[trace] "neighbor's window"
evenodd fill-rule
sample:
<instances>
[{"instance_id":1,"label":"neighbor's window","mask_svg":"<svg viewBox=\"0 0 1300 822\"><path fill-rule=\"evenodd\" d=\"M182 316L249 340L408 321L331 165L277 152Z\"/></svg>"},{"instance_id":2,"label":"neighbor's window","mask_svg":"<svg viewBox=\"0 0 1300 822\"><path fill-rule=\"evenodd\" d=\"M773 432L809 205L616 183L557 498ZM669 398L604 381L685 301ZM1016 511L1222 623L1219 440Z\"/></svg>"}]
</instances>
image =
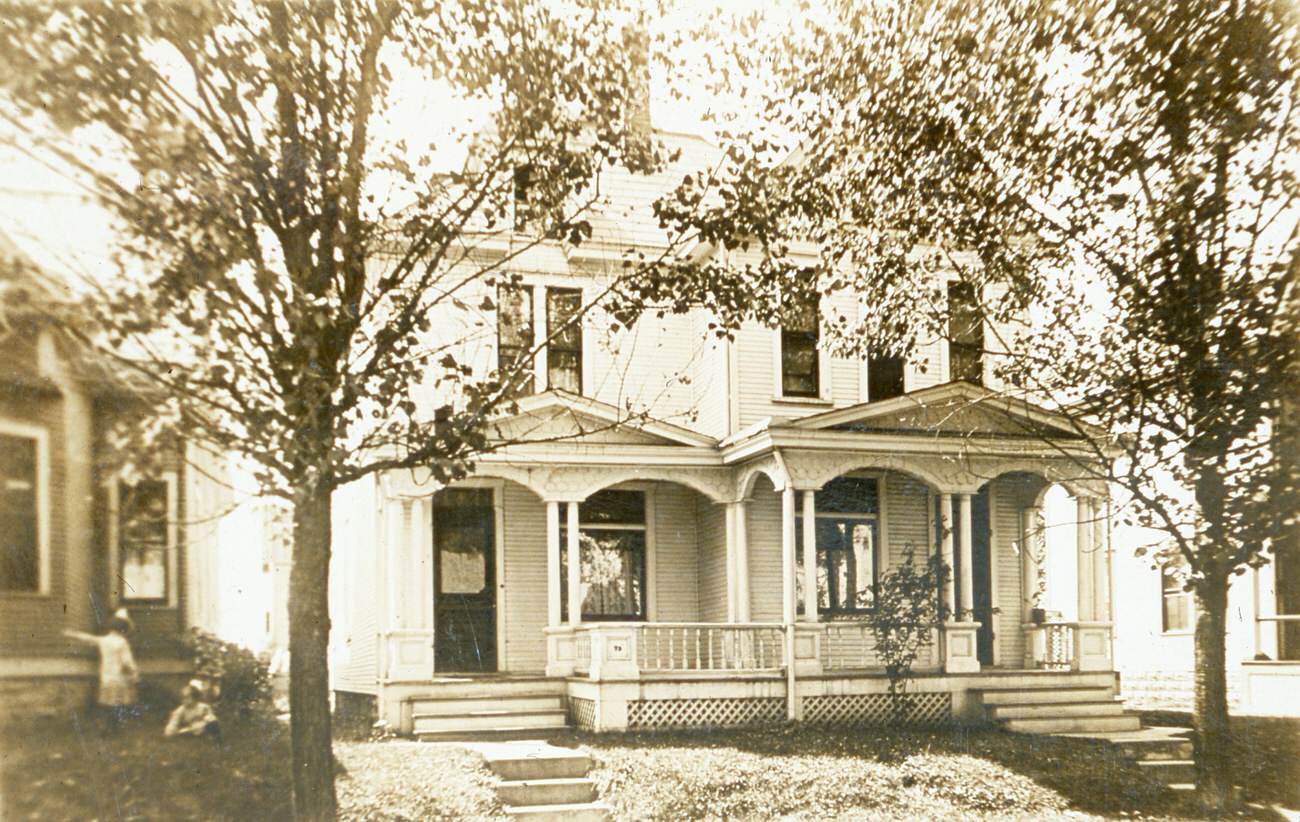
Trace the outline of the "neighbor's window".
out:
<instances>
[{"instance_id":1,"label":"neighbor's window","mask_svg":"<svg viewBox=\"0 0 1300 822\"><path fill-rule=\"evenodd\" d=\"M513 174L513 197L514 231L525 231L536 218L535 207L529 200L532 195L533 179L533 166L529 164L523 164L515 167Z\"/></svg>"},{"instance_id":2,"label":"neighbor's window","mask_svg":"<svg viewBox=\"0 0 1300 822\"><path fill-rule=\"evenodd\" d=\"M904 392L904 358L884 355L874 356L869 357L867 368L868 390L867 397L869 402L901 396Z\"/></svg>"},{"instance_id":3,"label":"neighbor's window","mask_svg":"<svg viewBox=\"0 0 1300 822\"><path fill-rule=\"evenodd\" d=\"M36 592L40 585L40 559L38 509L38 442L36 438L0 433L0 542L3 546L3 553L0 557L0 592Z\"/></svg>"},{"instance_id":4,"label":"neighbor's window","mask_svg":"<svg viewBox=\"0 0 1300 822\"><path fill-rule=\"evenodd\" d=\"M818 397L820 393L820 368L818 347L819 333L819 307L816 299L786 308L780 330L781 350L781 394L788 397Z\"/></svg>"},{"instance_id":5,"label":"neighbor's window","mask_svg":"<svg viewBox=\"0 0 1300 822\"><path fill-rule=\"evenodd\" d=\"M1300 543L1290 540L1277 550L1274 558L1275 570L1276 614L1283 616L1300 616ZM1279 660L1300 660L1300 621L1276 621L1278 636L1278 647L1277 652Z\"/></svg>"},{"instance_id":6,"label":"neighbor's window","mask_svg":"<svg viewBox=\"0 0 1300 822\"><path fill-rule=\"evenodd\" d=\"M879 542L879 502L877 480L873 478L839 477L815 493L816 524L815 529L819 613L829 615L858 613L873 605L880 572L881 554ZM804 600L802 560L803 526L801 516L796 516L797 605L801 611Z\"/></svg>"},{"instance_id":7,"label":"neighbor's window","mask_svg":"<svg viewBox=\"0 0 1300 822\"><path fill-rule=\"evenodd\" d=\"M117 505L118 559L123 601L168 601L171 554L170 535L169 484L163 480L143 480L132 484L119 481Z\"/></svg>"},{"instance_id":8,"label":"neighbor's window","mask_svg":"<svg viewBox=\"0 0 1300 822\"><path fill-rule=\"evenodd\" d=\"M503 382L508 384L510 396L520 396L534 393L534 376L532 364L532 351L535 344L533 309L534 290L531 286L505 285L498 288L498 370Z\"/></svg>"},{"instance_id":9,"label":"neighbor's window","mask_svg":"<svg viewBox=\"0 0 1300 822\"><path fill-rule=\"evenodd\" d=\"M575 394L582 394L582 363L583 347L581 322L582 294L581 289L547 288L546 293L546 318L549 341L547 345L547 379L549 389L560 389Z\"/></svg>"},{"instance_id":10,"label":"neighbor's window","mask_svg":"<svg viewBox=\"0 0 1300 822\"><path fill-rule=\"evenodd\" d=\"M964 380L979 384L983 384L983 317L972 285L963 281L949 284L948 293L949 317L949 355L951 380Z\"/></svg>"},{"instance_id":11,"label":"neighbor's window","mask_svg":"<svg viewBox=\"0 0 1300 822\"><path fill-rule=\"evenodd\" d=\"M1184 579L1176 563L1170 563L1161 567L1162 616L1162 630L1167 633L1192 631L1192 619L1194 607L1192 593L1184 589Z\"/></svg>"},{"instance_id":12,"label":"neighbor's window","mask_svg":"<svg viewBox=\"0 0 1300 822\"><path fill-rule=\"evenodd\" d=\"M646 618L646 503L644 491L604 490L595 493L579 505L579 526L582 592L582 620L642 620ZM567 549L561 548L561 598L563 618L568 619L568 600ZM561 546L567 545L567 526L561 528Z\"/></svg>"}]
</instances>

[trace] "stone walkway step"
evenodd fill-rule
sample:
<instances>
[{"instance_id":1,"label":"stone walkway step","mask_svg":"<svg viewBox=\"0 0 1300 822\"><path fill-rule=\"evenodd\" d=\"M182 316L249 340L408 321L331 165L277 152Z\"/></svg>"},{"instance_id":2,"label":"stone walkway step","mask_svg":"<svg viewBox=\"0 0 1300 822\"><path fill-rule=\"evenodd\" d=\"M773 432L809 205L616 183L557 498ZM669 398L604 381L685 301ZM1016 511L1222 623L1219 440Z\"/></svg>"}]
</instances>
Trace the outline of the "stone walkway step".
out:
<instances>
[{"instance_id":1,"label":"stone walkway step","mask_svg":"<svg viewBox=\"0 0 1300 822\"><path fill-rule=\"evenodd\" d=\"M601 803L585 803L581 804L506 807L505 813L512 818L530 820L530 822L605 822L610 818L611 808Z\"/></svg>"},{"instance_id":2,"label":"stone walkway step","mask_svg":"<svg viewBox=\"0 0 1300 822\"><path fill-rule=\"evenodd\" d=\"M611 808L597 801L597 789L587 775L591 767L591 758L582 752L538 742L516 740L507 742L481 742L466 744L467 748L481 755L491 771L501 780L497 787L497 794L507 814L513 818L544 822L559 820L578 822L610 819Z\"/></svg>"}]
</instances>

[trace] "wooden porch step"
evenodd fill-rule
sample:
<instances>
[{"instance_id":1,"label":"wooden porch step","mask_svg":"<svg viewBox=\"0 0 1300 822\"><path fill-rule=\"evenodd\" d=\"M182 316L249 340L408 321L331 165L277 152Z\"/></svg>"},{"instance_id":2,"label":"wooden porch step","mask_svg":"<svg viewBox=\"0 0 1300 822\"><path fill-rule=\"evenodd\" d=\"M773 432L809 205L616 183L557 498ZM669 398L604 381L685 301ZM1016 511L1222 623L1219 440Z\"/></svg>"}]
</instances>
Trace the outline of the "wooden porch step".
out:
<instances>
[{"instance_id":1,"label":"wooden porch step","mask_svg":"<svg viewBox=\"0 0 1300 822\"><path fill-rule=\"evenodd\" d=\"M1085 734L1098 731L1135 731L1142 727L1137 715L1122 714L1116 715L1101 714L1084 716L1013 719L1000 720L1000 724L1007 730L1024 733L1068 733Z\"/></svg>"},{"instance_id":2,"label":"wooden porch step","mask_svg":"<svg viewBox=\"0 0 1300 822\"><path fill-rule=\"evenodd\" d=\"M418 741L433 742L469 742L535 740L544 740L563 730L567 730L567 725L541 727L506 726L484 729L459 729L414 731L413 735Z\"/></svg>"},{"instance_id":3,"label":"wooden porch step","mask_svg":"<svg viewBox=\"0 0 1300 822\"><path fill-rule=\"evenodd\" d=\"M610 818L612 809L606 804L595 802L576 804L505 807L505 814L515 819L526 820L530 822L604 822Z\"/></svg>"},{"instance_id":4,"label":"wooden porch step","mask_svg":"<svg viewBox=\"0 0 1300 822\"><path fill-rule=\"evenodd\" d=\"M1037 688L1029 689L980 689L976 690L984 706L1020 705L1054 703L1072 703L1094 701L1106 701L1115 697L1110 687L1066 688L1042 689Z\"/></svg>"},{"instance_id":5,"label":"wooden porch step","mask_svg":"<svg viewBox=\"0 0 1300 822\"><path fill-rule=\"evenodd\" d=\"M1102 716L1120 716L1124 714L1124 707L1121 701L1114 698L1076 702L1054 702L1035 704L1011 704L986 706L986 710L990 719L999 720L1081 717Z\"/></svg>"},{"instance_id":6,"label":"wooden porch step","mask_svg":"<svg viewBox=\"0 0 1300 822\"><path fill-rule=\"evenodd\" d=\"M524 693L474 698L420 698L411 700L413 716L447 716L494 710L530 712L552 710L563 710L563 696L555 693Z\"/></svg>"},{"instance_id":7,"label":"wooden porch step","mask_svg":"<svg viewBox=\"0 0 1300 822\"><path fill-rule=\"evenodd\" d=\"M562 709L529 711L499 710L487 710L442 714L412 714L415 733L450 730L472 731L477 730L494 730L504 728L564 728L567 723L567 715Z\"/></svg>"},{"instance_id":8,"label":"wooden porch step","mask_svg":"<svg viewBox=\"0 0 1300 822\"><path fill-rule=\"evenodd\" d=\"M506 677L467 677L438 678L421 683L420 692L408 698L410 701L456 699L502 698L506 697L548 695L563 696L566 692L566 684L563 678L538 676Z\"/></svg>"},{"instance_id":9,"label":"wooden porch step","mask_svg":"<svg viewBox=\"0 0 1300 822\"><path fill-rule=\"evenodd\" d=\"M498 797L504 806L576 805L593 802L596 797L596 788L592 781L584 776L559 778L504 781L498 784L496 789Z\"/></svg>"}]
</instances>

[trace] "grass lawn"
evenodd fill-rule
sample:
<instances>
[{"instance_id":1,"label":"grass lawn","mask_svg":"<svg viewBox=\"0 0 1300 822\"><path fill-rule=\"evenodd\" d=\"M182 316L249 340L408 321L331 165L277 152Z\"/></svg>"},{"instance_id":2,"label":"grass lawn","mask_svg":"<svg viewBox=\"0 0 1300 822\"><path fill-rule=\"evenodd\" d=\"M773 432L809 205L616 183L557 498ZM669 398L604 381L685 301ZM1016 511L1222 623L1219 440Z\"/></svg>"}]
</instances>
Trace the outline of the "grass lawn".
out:
<instances>
[{"instance_id":1,"label":"grass lawn","mask_svg":"<svg viewBox=\"0 0 1300 822\"><path fill-rule=\"evenodd\" d=\"M224 742L220 746L207 739L163 740L164 715L147 715L115 736L108 737L68 719L36 720L0 729L0 818L10 822L18 820L284 820L291 816L288 728L274 719L224 720ZM348 820L486 819L500 814L489 775L476 756L457 748L408 742L359 742L336 742L335 753L346 772L336 782L342 817Z\"/></svg>"},{"instance_id":2,"label":"grass lawn","mask_svg":"<svg viewBox=\"0 0 1300 822\"><path fill-rule=\"evenodd\" d=\"M554 741L587 748L598 764L593 772L603 799L615 807L617 818L644 820L706 819L983 819L1194 818L1181 799L1146 777L1107 746L1086 740L1010 734L983 728L894 731L883 729L837 730L788 727L712 733L682 732L617 736L574 734Z\"/></svg>"}]
</instances>

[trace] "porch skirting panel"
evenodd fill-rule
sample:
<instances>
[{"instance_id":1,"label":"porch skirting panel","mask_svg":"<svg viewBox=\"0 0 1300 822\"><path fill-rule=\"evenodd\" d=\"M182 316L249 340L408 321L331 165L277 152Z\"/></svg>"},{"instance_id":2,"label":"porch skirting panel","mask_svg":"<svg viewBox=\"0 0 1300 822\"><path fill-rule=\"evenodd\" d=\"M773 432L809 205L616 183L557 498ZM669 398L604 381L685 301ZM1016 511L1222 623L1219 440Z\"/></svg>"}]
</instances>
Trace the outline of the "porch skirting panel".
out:
<instances>
[{"instance_id":1,"label":"porch skirting panel","mask_svg":"<svg viewBox=\"0 0 1300 822\"><path fill-rule=\"evenodd\" d=\"M804 721L811 724L856 726L861 725L891 724L897 722L889 695L877 693L860 693L803 697L802 704ZM937 724L952 721L952 694L947 692L907 693L912 703L911 713L906 722L918 724Z\"/></svg>"},{"instance_id":2,"label":"porch skirting panel","mask_svg":"<svg viewBox=\"0 0 1300 822\"><path fill-rule=\"evenodd\" d=\"M569 697L567 701L568 706L569 720L574 727L584 730L593 730L596 726L596 700L578 697Z\"/></svg>"},{"instance_id":3,"label":"porch skirting panel","mask_svg":"<svg viewBox=\"0 0 1300 822\"><path fill-rule=\"evenodd\" d=\"M714 698L639 700L628 703L628 730L656 730L698 728L740 727L778 723L785 720L785 699L781 697L756 697L752 698Z\"/></svg>"}]
</instances>

